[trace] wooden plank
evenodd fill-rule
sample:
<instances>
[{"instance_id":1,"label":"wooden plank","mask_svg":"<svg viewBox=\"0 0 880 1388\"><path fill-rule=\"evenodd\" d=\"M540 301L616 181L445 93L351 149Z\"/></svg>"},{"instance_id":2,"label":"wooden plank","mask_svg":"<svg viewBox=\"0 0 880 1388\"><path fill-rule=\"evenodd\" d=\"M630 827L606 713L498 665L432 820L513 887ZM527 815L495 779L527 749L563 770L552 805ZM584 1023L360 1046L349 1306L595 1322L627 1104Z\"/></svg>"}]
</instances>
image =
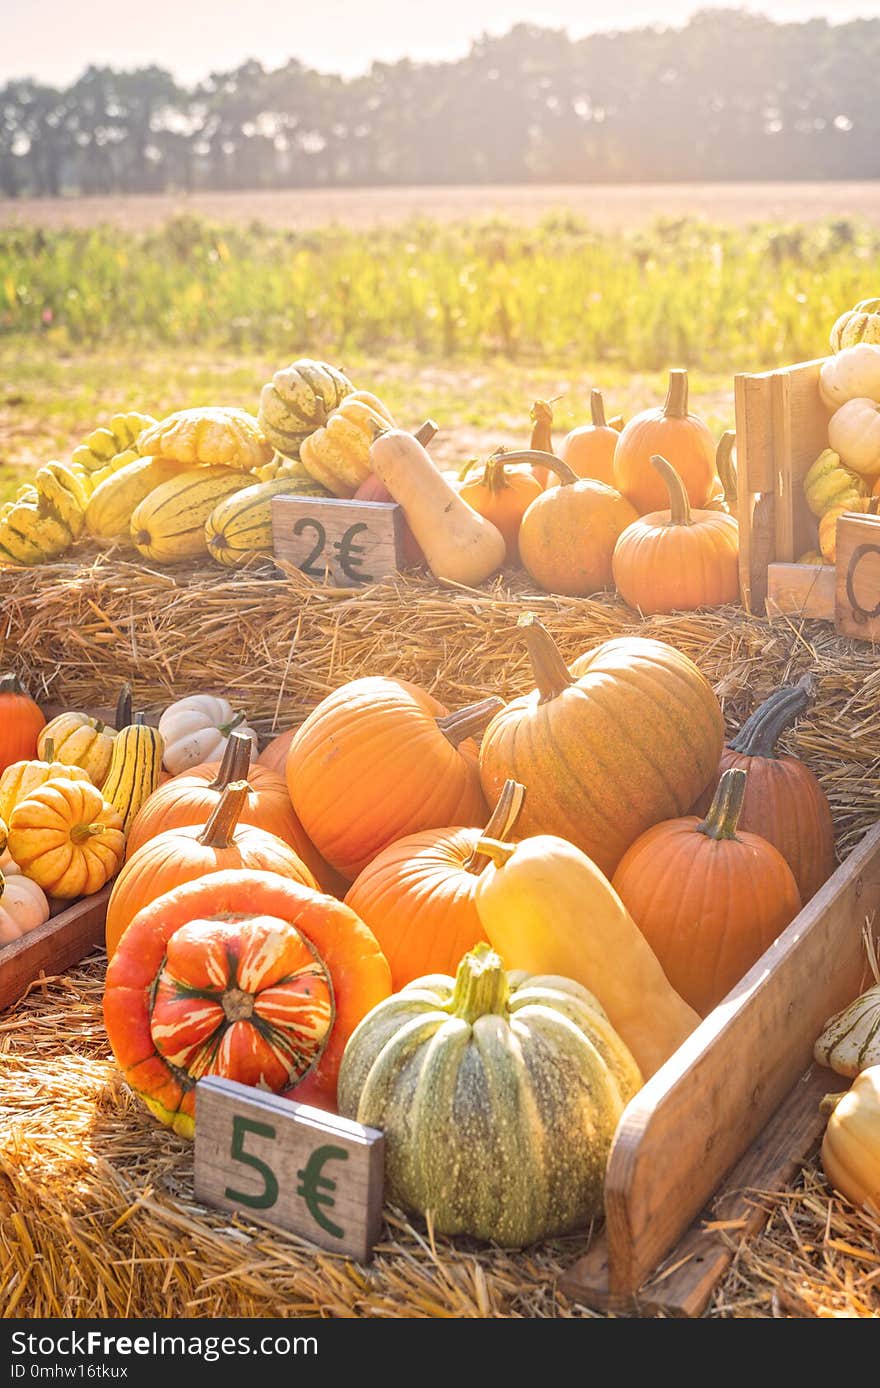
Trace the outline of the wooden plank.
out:
<instances>
[{"instance_id":1,"label":"wooden plank","mask_svg":"<svg viewBox=\"0 0 880 1388\"><path fill-rule=\"evenodd\" d=\"M740 590L744 607L753 612L763 611L766 567L772 557L773 537L773 494L774 484L771 393L770 374L759 375L737 374L734 379L737 470L737 513L740 540L739 549Z\"/></svg>"},{"instance_id":2,"label":"wooden plank","mask_svg":"<svg viewBox=\"0 0 880 1388\"><path fill-rule=\"evenodd\" d=\"M632 1296L678 1239L765 1124L811 1059L813 1041L827 1018L856 994L864 974L862 927L866 915L880 907L880 825L876 826L746 975L627 1106L618 1126L606 1172L605 1200L610 1293L622 1299ZM576 1293L580 1268L576 1263L566 1282ZM595 1282L595 1268L585 1269Z\"/></svg>"},{"instance_id":3,"label":"wooden plank","mask_svg":"<svg viewBox=\"0 0 880 1388\"><path fill-rule=\"evenodd\" d=\"M804 565L774 562L768 566L766 608L767 615L772 617L783 613L799 618L811 618L833 621L835 613L835 591L836 579L834 566L828 565Z\"/></svg>"},{"instance_id":4,"label":"wooden plank","mask_svg":"<svg viewBox=\"0 0 880 1388\"><path fill-rule=\"evenodd\" d=\"M257 1214L271 1223L290 1230L321 1246L367 1262L380 1233L384 1166L384 1136L380 1131L333 1114L225 1079L210 1077L196 1086L195 1167L194 1185L196 1197L208 1204L250 1216Z\"/></svg>"},{"instance_id":5,"label":"wooden plank","mask_svg":"<svg viewBox=\"0 0 880 1388\"><path fill-rule=\"evenodd\" d=\"M299 496L277 496L271 502L274 554L318 580L329 578L337 587L366 584L398 571L401 567L403 516L401 507L395 503L355 501Z\"/></svg>"},{"instance_id":6,"label":"wooden plank","mask_svg":"<svg viewBox=\"0 0 880 1388\"><path fill-rule=\"evenodd\" d=\"M827 430L832 411L823 404L819 390L820 371L825 357L798 364L786 369L788 384L788 410L787 433L784 441L777 441L777 458L780 442L784 443L788 481L790 488L792 555L794 559L807 550L818 548L818 522L807 506L803 491L803 480L812 463L827 446ZM784 561L785 555L777 553L776 558Z\"/></svg>"},{"instance_id":7,"label":"wooden plank","mask_svg":"<svg viewBox=\"0 0 880 1388\"><path fill-rule=\"evenodd\" d=\"M880 642L880 516L845 513L838 520L836 530L836 557L835 618L837 632L855 639Z\"/></svg>"},{"instance_id":8,"label":"wooden plank","mask_svg":"<svg viewBox=\"0 0 880 1388\"><path fill-rule=\"evenodd\" d=\"M112 888L108 885L100 891L71 905L28 934L0 949L0 1011L19 999L27 988L42 972L49 976L60 974L83 958L95 946L103 945L107 905Z\"/></svg>"},{"instance_id":9,"label":"wooden plank","mask_svg":"<svg viewBox=\"0 0 880 1388\"><path fill-rule=\"evenodd\" d=\"M778 371L771 376L771 407L773 423L774 457L775 472L774 481L774 537L773 558L779 562L792 563L796 557L794 531L795 480L793 474L792 455L792 375L786 371Z\"/></svg>"}]
</instances>

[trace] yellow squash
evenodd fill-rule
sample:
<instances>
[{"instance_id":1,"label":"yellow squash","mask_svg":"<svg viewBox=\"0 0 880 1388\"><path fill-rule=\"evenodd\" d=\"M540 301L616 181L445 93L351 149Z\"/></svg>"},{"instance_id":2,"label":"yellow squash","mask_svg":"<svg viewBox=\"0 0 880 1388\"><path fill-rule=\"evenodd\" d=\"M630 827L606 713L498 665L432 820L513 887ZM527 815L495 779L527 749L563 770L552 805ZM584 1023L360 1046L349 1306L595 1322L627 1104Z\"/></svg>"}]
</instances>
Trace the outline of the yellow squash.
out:
<instances>
[{"instance_id":1,"label":"yellow squash","mask_svg":"<svg viewBox=\"0 0 880 1388\"><path fill-rule=\"evenodd\" d=\"M124 830L127 834L139 810L159 784L165 745L164 739L158 729L145 726L143 714L136 714L131 725L120 730L114 741L109 771L102 787L103 798L120 814Z\"/></svg>"},{"instance_id":2,"label":"yellow squash","mask_svg":"<svg viewBox=\"0 0 880 1388\"><path fill-rule=\"evenodd\" d=\"M328 490L308 477L302 478L283 476L275 480L257 483L227 497L214 508L206 522L205 533L208 551L216 561L229 567L237 567L259 554L271 555L273 551L271 501L274 496L283 495L331 496Z\"/></svg>"},{"instance_id":3,"label":"yellow squash","mask_svg":"<svg viewBox=\"0 0 880 1388\"><path fill-rule=\"evenodd\" d=\"M880 1065L875 1065L860 1072L849 1091L840 1096L829 1096L822 1104L831 1111L821 1148L822 1166L830 1183L858 1208L867 1206L875 1216L880 1216Z\"/></svg>"},{"instance_id":4,"label":"yellow squash","mask_svg":"<svg viewBox=\"0 0 880 1388\"><path fill-rule=\"evenodd\" d=\"M94 539L107 543L124 541L130 543L130 521L134 509L158 486L187 470L187 464L168 458L136 455L130 461L110 475L95 488L88 503L85 515L86 528Z\"/></svg>"},{"instance_id":5,"label":"yellow squash","mask_svg":"<svg viewBox=\"0 0 880 1388\"><path fill-rule=\"evenodd\" d=\"M221 466L202 466L189 469L154 488L132 513L130 527L132 542L144 557L155 562L172 563L207 555L205 525L208 517L222 499L248 486L248 474L238 469Z\"/></svg>"},{"instance_id":6,"label":"yellow squash","mask_svg":"<svg viewBox=\"0 0 880 1388\"><path fill-rule=\"evenodd\" d=\"M219 465L247 470L265 465L272 459L273 451L256 418L244 410L234 407L197 407L176 412L145 430L138 438L138 448L141 453L175 459L192 467L199 465Z\"/></svg>"},{"instance_id":7,"label":"yellow squash","mask_svg":"<svg viewBox=\"0 0 880 1388\"><path fill-rule=\"evenodd\" d=\"M50 736L42 741L42 754L46 760L31 759L18 761L8 766L0 776L0 819L8 821L16 804L49 780L59 777L73 779L91 780L84 768L54 760L54 739Z\"/></svg>"},{"instance_id":8,"label":"yellow squash","mask_svg":"<svg viewBox=\"0 0 880 1388\"><path fill-rule=\"evenodd\" d=\"M351 498L371 473L370 450L377 432L395 427L389 411L378 398L366 391L349 394L322 426L307 437L300 446L299 458L310 476L338 498Z\"/></svg>"}]
</instances>

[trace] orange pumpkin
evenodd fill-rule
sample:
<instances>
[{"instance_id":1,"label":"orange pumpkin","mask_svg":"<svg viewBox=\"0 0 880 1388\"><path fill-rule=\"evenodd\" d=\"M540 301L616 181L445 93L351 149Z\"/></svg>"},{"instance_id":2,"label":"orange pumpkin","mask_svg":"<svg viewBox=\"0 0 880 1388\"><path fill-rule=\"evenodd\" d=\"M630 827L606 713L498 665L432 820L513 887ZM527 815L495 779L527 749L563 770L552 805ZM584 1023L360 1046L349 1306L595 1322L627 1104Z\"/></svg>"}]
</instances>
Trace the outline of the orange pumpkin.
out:
<instances>
[{"instance_id":1,"label":"orange pumpkin","mask_svg":"<svg viewBox=\"0 0 880 1388\"><path fill-rule=\"evenodd\" d=\"M128 859L111 892L106 921L106 942L108 957L112 957L126 929L139 910L159 896L184 882L229 868L265 869L296 880L317 890L317 883L309 870L290 846L274 834L252 825L238 823L249 792L248 782L238 781L228 784L206 823L166 829L148 840Z\"/></svg>"},{"instance_id":2,"label":"orange pumpkin","mask_svg":"<svg viewBox=\"0 0 880 1388\"><path fill-rule=\"evenodd\" d=\"M39 885L47 894L66 899L92 894L101 889L118 870L122 862L125 840L122 817L89 780L56 777L37 786L14 806L8 825L8 851L23 874Z\"/></svg>"},{"instance_id":3,"label":"orange pumpkin","mask_svg":"<svg viewBox=\"0 0 880 1388\"><path fill-rule=\"evenodd\" d=\"M508 780L484 831L468 827L441 828L407 836L386 847L359 875L344 900L373 931L391 967L393 988L396 992L414 979L430 974L453 975L463 955L485 937L475 905L476 885L490 859L476 850L481 836L504 842L512 830L522 802L524 787Z\"/></svg>"},{"instance_id":4,"label":"orange pumpkin","mask_svg":"<svg viewBox=\"0 0 880 1388\"><path fill-rule=\"evenodd\" d=\"M612 556L618 537L638 516L634 508L619 492L601 482L580 478L564 463L551 458L562 484L549 488L533 501L523 517L519 535L520 558L525 569L540 587L549 592L583 597L612 586Z\"/></svg>"},{"instance_id":5,"label":"orange pumpkin","mask_svg":"<svg viewBox=\"0 0 880 1388\"><path fill-rule=\"evenodd\" d=\"M292 803L309 837L326 860L350 882L386 845L411 832L453 824L481 824L486 808L479 782L477 749L471 737L482 730L503 702L494 696L452 714L426 691L407 681L366 676L346 684L320 702L294 735L285 769Z\"/></svg>"},{"instance_id":6,"label":"orange pumpkin","mask_svg":"<svg viewBox=\"0 0 880 1388\"><path fill-rule=\"evenodd\" d=\"M685 485L691 505L702 509L711 496L715 477L715 445L712 435L703 421L688 411L688 378L685 370L671 370L665 404L660 408L643 411L630 420L619 436L614 457L615 486L630 500L640 514L662 510L668 501L664 483L651 464L651 457L657 453L670 460Z\"/></svg>"},{"instance_id":7,"label":"orange pumpkin","mask_svg":"<svg viewBox=\"0 0 880 1388\"><path fill-rule=\"evenodd\" d=\"M603 399L600 391L594 388L591 392L591 424L577 427L568 433L559 448L559 457L570 466L579 477L596 480L616 488L613 463L619 432L606 421Z\"/></svg>"},{"instance_id":8,"label":"orange pumpkin","mask_svg":"<svg viewBox=\"0 0 880 1388\"><path fill-rule=\"evenodd\" d=\"M530 504L543 492L540 482L530 473L509 468L503 454L486 461L481 479L466 481L459 490L460 496L479 514L496 526L502 533L506 546L506 562L513 565L519 561L518 536L523 517Z\"/></svg>"},{"instance_id":9,"label":"orange pumpkin","mask_svg":"<svg viewBox=\"0 0 880 1388\"><path fill-rule=\"evenodd\" d=\"M337 1077L345 1043L362 1017L390 993L390 971L370 930L344 904L273 872L227 869L174 888L137 913L108 967L103 1012L111 1047L126 1081L160 1120L188 1137L194 1130L196 1081L207 1073L284 1089L292 1098L325 1107L335 1106Z\"/></svg>"},{"instance_id":10,"label":"orange pumpkin","mask_svg":"<svg viewBox=\"0 0 880 1388\"><path fill-rule=\"evenodd\" d=\"M517 623L524 635L537 688L503 707L486 729L480 747L480 774L488 802L495 804L508 777L529 787L517 826L522 837L548 833L567 839L585 852L608 877L635 838L654 823L686 812L716 771L725 727L719 703L708 683L690 659L664 642L639 637L610 639L578 659L569 670L548 631L528 612Z\"/></svg>"},{"instance_id":11,"label":"orange pumpkin","mask_svg":"<svg viewBox=\"0 0 880 1388\"><path fill-rule=\"evenodd\" d=\"M828 799L813 772L800 759L777 753L777 741L807 707L814 693L811 679L807 677L796 684L781 687L762 702L723 749L717 774L692 811L697 814L705 813L721 774L732 767L748 773L745 794L739 820L740 828L764 837L779 850L794 874L803 904L809 900L835 869L834 831Z\"/></svg>"},{"instance_id":12,"label":"orange pumpkin","mask_svg":"<svg viewBox=\"0 0 880 1388\"><path fill-rule=\"evenodd\" d=\"M747 777L739 768L724 772L706 819L689 816L656 824L632 844L615 871L612 884L660 962L673 988L703 1017L720 1002L794 918L802 904L793 872L775 847L760 836L737 828Z\"/></svg>"},{"instance_id":13,"label":"orange pumpkin","mask_svg":"<svg viewBox=\"0 0 880 1388\"><path fill-rule=\"evenodd\" d=\"M34 758L36 754L37 738L45 723L45 719L37 704L27 693L17 675L12 672L0 676L0 775L9 766L19 761Z\"/></svg>"},{"instance_id":14,"label":"orange pumpkin","mask_svg":"<svg viewBox=\"0 0 880 1388\"><path fill-rule=\"evenodd\" d=\"M296 729L289 729L272 739L262 751L257 759L258 764L264 766L284 777L288 751Z\"/></svg>"},{"instance_id":15,"label":"orange pumpkin","mask_svg":"<svg viewBox=\"0 0 880 1388\"><path fill-rule=\"evenodd\" d=\"M691 610L737 602L739 595L738 552L738 525L734 517L717 510L691 510L682 479L667 460L655 454L651 460L668 489L670 509L641 516L625 529L618 539L613 554L613 577L618 591L627 603L645 615Z\"/></svg>"}]
</instances>

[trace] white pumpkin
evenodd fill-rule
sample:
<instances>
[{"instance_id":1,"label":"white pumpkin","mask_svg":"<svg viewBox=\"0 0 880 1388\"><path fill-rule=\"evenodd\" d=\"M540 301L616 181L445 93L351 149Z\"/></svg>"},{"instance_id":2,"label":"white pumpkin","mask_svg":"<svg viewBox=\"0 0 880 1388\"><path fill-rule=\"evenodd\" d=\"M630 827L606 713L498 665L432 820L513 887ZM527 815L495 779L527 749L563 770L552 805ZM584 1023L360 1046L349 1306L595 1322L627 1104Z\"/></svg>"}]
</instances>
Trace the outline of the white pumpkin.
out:
<instances>
[{"instance_id":1,"label":"white pumpkin","mask_svg":"<svg viewBox=\"0 0 880 1388\"><path fill-rule=\"evenodd\" d=\"M11 943L42 924L49 919L50 909L46 896L38 885L22 875L12 876L6 879L0 873L0 946Z\"/></svg>"},{"instance_id":2,"label":"white pumpkin","mask_svg":"<svg viewBox=\"0 0 880 1388\"><path fill-rule=\"evenodd\" d=\"M217 762L222 760L230 734L235 731L249 737L252 744L251 759L257 755L257 733L245 723L245 714L235 712L228 700L210 695L195 695L178 700L166 709L159 720L159 731L165 742L164 766L173 776L204 762Z\"/></svg>"},{"instance_id":3,"label":"white pumpkin","mask_svg":"<svg viewBox=\"0 0 880 1388\"><path fill-rule=\"evenodd\" d=\"M868 343L859 343L827 358L820 369L819 387L822 400L829 408L836 409L848 401L859 398L880 402L880 346Z\"/></svg>"},{"instance_id":4,"label":"white pumpkin","mask_svg":"<svg viewBox=\"0 0 880 1388\"><path fill-rule=\"evenodd\" d=\"M865 397L858 397L843 404L831 417L828 428L829 445L839 456L844 465L864 476L871 477L880 475L880 404Z\"/></svg>"}]
</instances>

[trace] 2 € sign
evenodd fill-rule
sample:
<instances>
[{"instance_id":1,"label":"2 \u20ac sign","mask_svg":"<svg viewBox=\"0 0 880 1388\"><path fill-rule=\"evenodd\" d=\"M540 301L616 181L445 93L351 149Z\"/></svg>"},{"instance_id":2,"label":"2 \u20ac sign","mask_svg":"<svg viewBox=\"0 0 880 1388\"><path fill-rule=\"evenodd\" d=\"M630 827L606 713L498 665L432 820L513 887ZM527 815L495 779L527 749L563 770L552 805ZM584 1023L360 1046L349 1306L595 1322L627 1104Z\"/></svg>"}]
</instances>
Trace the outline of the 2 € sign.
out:
<instances>
[{"instance_id":1,"label":"2 \u20ac sign","mask_svg":"<svg viewBox=\"0 0 880 1388\"><path fill-rule=\"evenodd\" d=\"M227 1209L261 1214L271 1222L296 1233L327 1249L348 1253L360 1261L368 1261L381 1226L384 1137L379 1130L228 1080L212 1077L199 1082L196 1089L195 1194L204 1203Z\"/></svg>"}]
</instances>

